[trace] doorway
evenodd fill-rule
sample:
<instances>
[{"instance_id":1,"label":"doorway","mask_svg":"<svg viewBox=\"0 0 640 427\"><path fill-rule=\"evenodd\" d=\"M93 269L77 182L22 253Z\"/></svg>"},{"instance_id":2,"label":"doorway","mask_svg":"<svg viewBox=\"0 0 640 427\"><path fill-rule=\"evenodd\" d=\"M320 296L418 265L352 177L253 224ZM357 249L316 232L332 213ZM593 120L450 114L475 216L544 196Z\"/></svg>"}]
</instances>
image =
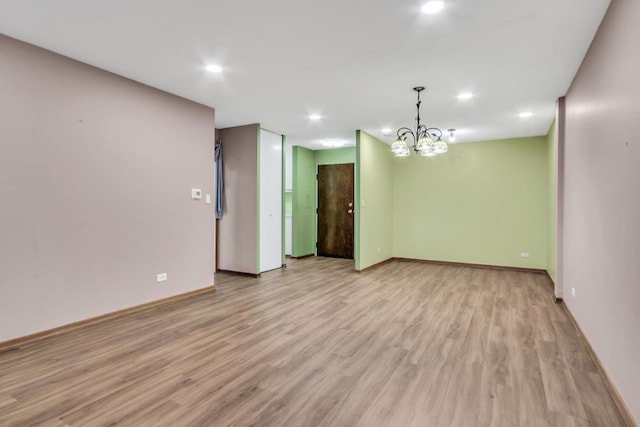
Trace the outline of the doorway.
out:
<instances>
[{"instance_id":1,"label":"doorway","mask_svg":"<svg viewBox=\"0 0 640 427\"><path fill-rule=\"evenodd\" d=\"M342 164L318 165L317 240L317 256L323 256L354 259L354 163Z\"/></svg>"}]
</instances>

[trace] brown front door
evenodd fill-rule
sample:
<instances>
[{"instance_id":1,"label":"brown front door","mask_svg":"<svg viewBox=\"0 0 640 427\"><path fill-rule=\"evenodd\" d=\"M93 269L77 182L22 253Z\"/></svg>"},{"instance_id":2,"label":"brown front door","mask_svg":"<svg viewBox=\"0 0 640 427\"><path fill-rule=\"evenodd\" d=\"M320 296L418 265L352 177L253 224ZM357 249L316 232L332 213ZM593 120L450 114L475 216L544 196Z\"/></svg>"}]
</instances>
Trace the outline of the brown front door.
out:
<instances>
[{"instance_id":1,"label":"brown front door","mask_svg":"<svg viewBox=\"0 0 640 427\"><path fill-rule=\"evenodd\" d=\"M354 216L354 163L348 164L322 165L318 166L318 185L317 252L318 256L325 256L345 258L353 258Z\"/></svg>"}]
</instances>

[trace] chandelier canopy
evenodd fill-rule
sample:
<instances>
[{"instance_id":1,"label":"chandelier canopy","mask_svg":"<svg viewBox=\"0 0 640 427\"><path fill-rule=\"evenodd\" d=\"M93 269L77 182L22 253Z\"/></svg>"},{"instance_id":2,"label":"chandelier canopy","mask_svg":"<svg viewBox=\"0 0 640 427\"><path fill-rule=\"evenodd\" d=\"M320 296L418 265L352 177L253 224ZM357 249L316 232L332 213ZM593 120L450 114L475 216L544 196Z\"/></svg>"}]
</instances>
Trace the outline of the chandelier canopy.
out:
<instances>
[{"instance_id":1,"label":"chandelier canopy","mask_svg":"<svg viewBox=\"0 0 640 427\"><path fill-rule=\"evenodd\" d=\"M419 86L412 89L417 92L417 102L416 106L417 110L416 125L415 130L404 127L398 129L396 141L391 145L391 150L396 157L406 157L410 155L410 145L414 151L422 156L430 157L448 152L448 144L442 139L443 133L439 128L431 127L421 124L420 115L420 108L421 104L420 93L425 90L425 87ZM449 129L452 137L454 129Z\"/></svg>"}]
</instances>

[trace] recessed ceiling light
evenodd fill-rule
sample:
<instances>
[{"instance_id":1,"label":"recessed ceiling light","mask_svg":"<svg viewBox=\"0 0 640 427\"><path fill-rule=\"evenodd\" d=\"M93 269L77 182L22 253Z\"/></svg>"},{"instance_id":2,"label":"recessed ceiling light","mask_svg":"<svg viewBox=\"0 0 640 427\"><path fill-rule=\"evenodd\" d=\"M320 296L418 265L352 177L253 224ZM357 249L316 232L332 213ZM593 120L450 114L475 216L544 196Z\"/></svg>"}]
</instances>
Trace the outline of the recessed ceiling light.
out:
<instances>
[{"instance_id":1,"label":"recessed ceiling light","mask_svg":"<svg viewBox=\"0 0 640 427\"><path fill-rule=\"evenodd\" d=\"M206 68L206 70L212 73L221 73L222 71L222 67L218 65L207 65Z\"/></svg>"},{"instance_id":2,"label":"recessed ceiling light","mask_svg":"<svg viewBox=\"0 0 640 427\"><path fill-rule=\"evenodd\" d=\"M326 147L341 147L345 145L344 141L336 140L328 140L322 142L322 145Z\"/></svg>"},{"instance_id":3,"label":"recessed ceiling light","mask_svg":"<svg viewBox=\"0 0 640 427\"><path fill-rule=\"evenodd\" d=\"M445 4L441 1L429 1L423 5L421 11L425 14L434 14L439 12L443 9L444 5Z\"/></svg>"},{"instance_id":4,"label":"recessed ceiling light","mask_svg":"<svg viewBox=\"0 0 640 427\"><path fill-rule=\"evenodd\" d=\"M321 115L317 114L310 114L308 117L310 120L317 121L321 119L322 117Z\"/></svg>"},{"instance_id":5,"label":"recessed ceiling light","mask_svg":"<svg viewBox=\"0 0 640 427\"><path fill-rule=\"evenodd\" d=\"M524 118L528 118L532 116L533 114L533 113L528 111L526 112L521 112L519 115L519 117Z\"/></svg>"},{"instance_id":6,"label":"recessed ceiling light","mask_svg":"<svg viewBox=\"0 0 640 427\"><path fill-rule=\"evenodd\" d=\"M386 136L391 135L392 131L393 132L391 128L384 128L381 130L382 134Z\"/></svg>"},{"instance_id":7,"label":"recessed ceiling light","mask_svg":"<svg viewBox=\"0 0 640 427\"><path fill-rule=\"evenodd\" d=\"M473 93L469 92L465 92L463 93L459 93L461 94L457 95L457 98L461 100L467 100L472 98L473 97Z\"/></svg>"}]
</instances>

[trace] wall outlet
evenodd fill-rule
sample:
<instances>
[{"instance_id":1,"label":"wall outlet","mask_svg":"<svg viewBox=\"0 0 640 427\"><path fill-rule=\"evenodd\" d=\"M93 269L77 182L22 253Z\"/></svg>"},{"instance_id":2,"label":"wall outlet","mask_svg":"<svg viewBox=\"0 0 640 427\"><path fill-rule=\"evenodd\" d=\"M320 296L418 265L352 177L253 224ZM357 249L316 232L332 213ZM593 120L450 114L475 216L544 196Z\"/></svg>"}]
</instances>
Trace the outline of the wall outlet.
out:
<instances>
[{"instance_id":1,"label":"wall outlet","mask_svg":"<svg viewBox=\"0 0 640 427\"><path fill-rule=\"evenodd\" d=\"M197 189L193 188L195 189L191 189L191 196L192 200L201 200L202 198L202 193L201 189Z\"/></svg>"},{"instance_id":2,"label":"wall outlet","mask_svg":"<svg viewBox=\"0 0 640 427\"><path fill-rule=\"evenodd\" d=\"M382 252L381 251L381 248L377 248L378 253Z\"/></svg>"},{"instance_id":3,"label":"wall outlet","mask_svg":"<svg viewBox=\"0 0 640 427\"><path fill-rule=\"evenodd\" d=\"M168 280L168 276L167 273L159 273L161 274L157 274L157 282L163 282Z\"/></svg>"},{"instance_id":4,"label":"wall outlet","mask_svg":"<svg viewBox=\"0 0 640 427\"><path fill-rule=\"evenodd\" d=\"M576 295L575 287L574 289L572 286L571 291L571 293L574 298Z\"/></svg>"},{"instance_id":5,"label":"wall outlet","mask_svg":"<svg viewBox=\"0 0 640 427\"><path fill-rule=\"evenodd\" d=\"M527 258L529 257L529 253L523 252L524 253L520 253L520 257L523 258Z\"/></svg>"}]
</instances>

